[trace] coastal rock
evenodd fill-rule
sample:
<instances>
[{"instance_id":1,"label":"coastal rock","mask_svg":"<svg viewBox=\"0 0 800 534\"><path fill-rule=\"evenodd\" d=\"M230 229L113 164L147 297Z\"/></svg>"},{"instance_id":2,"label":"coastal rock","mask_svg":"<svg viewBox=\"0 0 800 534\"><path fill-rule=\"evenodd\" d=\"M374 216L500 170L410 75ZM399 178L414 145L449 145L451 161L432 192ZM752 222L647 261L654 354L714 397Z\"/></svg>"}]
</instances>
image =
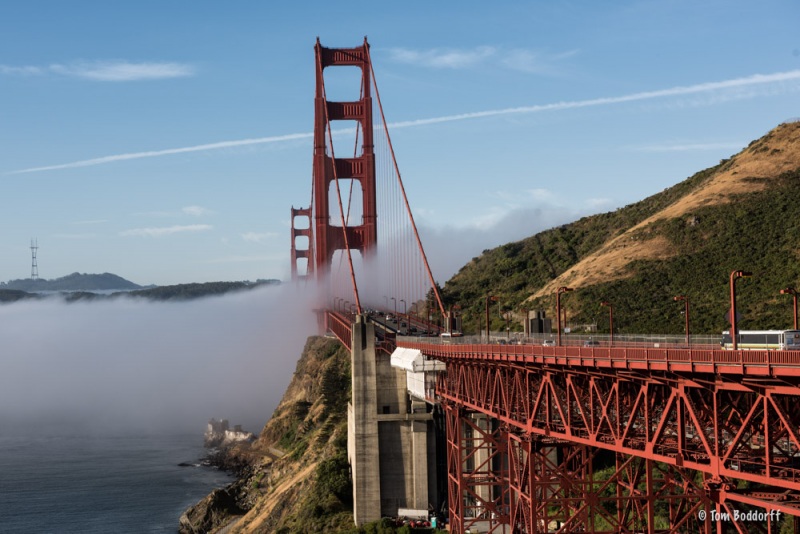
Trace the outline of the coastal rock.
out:
<instances>
[{"instance_id":1,"label":"coastal rock","mask_svg":"<svg viewBox=\"0 0 800 534\"><path fill-rule=\"evenodd\" d=\"M178 532L182 534L197 534L206 533L219 526L230 521L232 516L242 516L246 511L238 506L235 496L230 492L230 488L213 490L209 495L186 511L180 518Z\"/></svg>"},{"instance_id":2,"label":"coastal rock","mask_svg":"<svg viewBox=\"0 0 800 534\"><path fill-rule=\"evenodd\" d=\"M229 510L212 508L215 502L210 496L188 511L181 523L181 532L189 533L202 532L191 528L203 528L203 517L212 516L210 532L278 532L297 534L351 532L354 526L347 450L347 405L350 395L350 354L337 341L321 337L313 337L308 340L293 377L282 400L258 438L252 442L238 442L211 452L207 458L208 464L236 473L238 480L226 488L227 496L234 499L238 508L247 511L242 515L232 515ZM219 439L224 430L221 420L208 436ZM199 519L193 525L192 518Z\"/></svg>"}]
</instances>

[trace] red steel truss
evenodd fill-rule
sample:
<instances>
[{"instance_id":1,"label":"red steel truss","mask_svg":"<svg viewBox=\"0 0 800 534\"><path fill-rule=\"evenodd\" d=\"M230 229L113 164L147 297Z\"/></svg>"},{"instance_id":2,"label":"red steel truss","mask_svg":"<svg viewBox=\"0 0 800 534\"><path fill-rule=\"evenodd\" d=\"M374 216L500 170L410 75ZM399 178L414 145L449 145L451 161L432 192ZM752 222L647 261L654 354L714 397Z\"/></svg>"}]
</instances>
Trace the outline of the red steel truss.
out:
<instances>
[{"instance_id":1,"label":"red steel truss","mask_svg":"<svg viewBox=\"0 0 800 534\"><path fill-rule=\"evenodd\" d=\"M692 480L694 472L631 456L617 454L613 473L598 477L593 468L600 449L561 441L520 435L512 429L499 427L496 420L469 412L452 403L445 403L448 443L448 472L451 531L510 532L701 532L706 524L698 519L699 509L708 509L711 503L701 485ZM657 523L655 511L657 503L666 509L667 519Z\"/></svg>"},{"instance_id":2,"label":"red steel truss","mask_svg":"<svg viewBox=\"0 0 800 534\"><path fill-rule=\"evenodd\" d=\"M745 378L736 383L716 374L683 376L666 372L645 373L497 361L446 360L448 370L441 375L436 391L447 407L451 520L457 533L480 521L498 533L502 523L512 525L516 532L712 532L723 524L740 532L777 532L778 512L800 516L800 387L789 379ZM477 428L492 453L483 458L506 457L492 464L500 469L487 474L458 459L470 457L465 428ZM616 474L601 481L593 478L593 458L600 454L615 456ZM475 481L492 484L492 492L479 493ZM761 514L755 522L744 515L747 511ZM730 521L713 521L727 512ZM668 508L656 517L654 506ZM472 422L478 413L483 427ZM481 512L475 514L465 502Z\"/></svg>"},{"instance_id":3,"label":"red steel truss","mask_svg":"<svg viewBox=\"0 0 800 534\"><path fill-rule=\"evenodd\" d=\"M749 532L785 533L781 515L800 516L800 356L797 352L646 348L599 348L401 343L397 345L421 350L425 355L447 362L447 370L439 376L436 391L445 413L450 522L451 532L612 532L616 533ZM312 199L310 208L292 209L292 276L297 277L297 262L307 260L307 274L325 275L336 250L347 251L356 313L362 312L350 250L371 254L377 243L375 167L372 106L372 72L367 41L360 47L339 50L316 45L317 71ZM354 66L362 69L360 100L339 103L326 100L323 69L336 66ZM353 158L336 158L332 145L331 123L344 120L356 122L362 145ZM363 196L361 225L351 225L343 207L339 179L359 180ZM350 348L352 313L325 310L318 315L325 327ZM329 189L336 188L340 226L332 225ZM308 228L296 228L295 217L309 218ZM379 348L390 351L395 341L385 338ZM308 249L298 249L296 240L308 237ZM425 257L415 228L416 243Z\"/></svg>"},{"instance_id":4,"label":"red steel truss","mask_svg":"<svg viewBox=\"0 0 800 534\"><path fill-rule=\"evenodd\" d=\"M313 167L315 208L314 221L316 268L318 272L327 269L335 251L347 248L367 252L375 246L377 238L376 217L375 157L373 151L373 126L370 66L369 61L368 46L366 39L361 47L346 49L323 48L317 41L317 85L315 102L314 157ZM328 194L331 183L343 179L359 180L362 191L362 222L358 226L342 221L344 228L330 225L330 208L328 204ZM360 99L349 102L332 102L325 99L323 75L324 68L337 66L356 66L362 70ZM326 151L330 122L344 120L357 122L361 133L361 154L352 158L336 157Z\"/></svg>"},{"instance_id":5,"label":"red steel truss","mask_svg":"<svg viewBox=\"0 0 800 534\"><path fill-rule=\"evenodd\" d=\"M325 311L323 315L323 326L322 331L330 331L348 350L352 350L352 338L351 340L353 319L352 315L335 312Z\"/></svg>"},{"instance_id":6,"label":"red steel truss","mask_svg":"<svg viewBox=\"0 0 800 534\"><path fill-rule=\"evenodd\" d=\"M310 276L314 271L313 239L312 230L310 223L312 217L311 208L297 208L291 207L291 275L293 280L298 278ZM295 218L300 217L306 218L308 226L301 228L297 228ZM298 265L300 258L306 261L306 269L305 274L300 275L298 271ZM306 237L306 248L298 248L297 237Z\"/></svg>"}]
</instances>

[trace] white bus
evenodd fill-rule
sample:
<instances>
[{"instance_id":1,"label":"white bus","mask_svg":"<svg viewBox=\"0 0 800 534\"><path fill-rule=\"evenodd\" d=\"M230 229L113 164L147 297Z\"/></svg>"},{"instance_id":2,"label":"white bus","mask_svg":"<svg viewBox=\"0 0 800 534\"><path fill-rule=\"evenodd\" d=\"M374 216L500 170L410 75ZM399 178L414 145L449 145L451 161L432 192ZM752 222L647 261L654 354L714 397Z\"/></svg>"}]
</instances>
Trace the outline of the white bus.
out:
<instances>
[{"instance_id":1,"label":"white bus","mask_svg":"<svg viewBox=\"0 0 800 534\"><path fill-rule=\"evenodd\" d=\"M742 330L737 332L737 349L742 350L800 350L800 330L764 330L760 331ZM733 349L732 339L729 331L723 331L721 345L723 349L729 350Z\"/></svg>"}]
</instances>

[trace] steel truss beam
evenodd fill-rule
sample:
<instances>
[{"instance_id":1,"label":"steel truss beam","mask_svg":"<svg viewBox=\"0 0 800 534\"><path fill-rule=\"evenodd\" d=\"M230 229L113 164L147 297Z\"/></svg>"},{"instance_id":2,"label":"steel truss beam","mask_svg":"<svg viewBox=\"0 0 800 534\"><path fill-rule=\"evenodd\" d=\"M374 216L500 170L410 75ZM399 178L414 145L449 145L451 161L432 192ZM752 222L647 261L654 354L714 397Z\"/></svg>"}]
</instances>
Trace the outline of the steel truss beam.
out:
<instances>
[{"instance_id":1,"label":"steel truss beam","mask_svg":"<svg viewBox=\"0 0 800 534\"><path fill-rule=\"evenodd\" d=\"M595 473L595 466L602 451L597 448L526 436L498 427L484 417L446 404L451 531L462 532L473 529L483 532L514 532L525 533L548 532L657 532L661 533L700 532L704 523L698 519L699 509L709 509L711 503L702 486L693 481L694 472L644 459L618 454L613 472ZM656 505L667 508L668 520L655 514ZM493 464L502 467L489 473L486 468ZM496 430L487 432L493 425Z\"/></svg>"},{"instance_id":2,"label":"steel truss beam","mask_svg":"<svg viewBox=\"0 0 800 534\"><path fill-rule=\"evenodd\" d=\"M694 376L690 379L668 374L648 376L590 373L581 370L492 362L449 361L447 372L441 375L436 392L446 405L451 516L455 533L495 513L490 532L502 532L500 524L512 525L515 532L557 531L616 532L691 532L706 531L777 532L777 512L800 516L800 398L800 387L787 383L767 382L738 384ZM484 414L482 437L491 454L500 470L490 473L475 472L464 459L478 446L465 440L465 429L474 426L472 412ZM617 473L600 481L593 475L594 458L613 453ZM764 514L773 511L772 518L758 522L735 519L749 512ZM482 494L475 489L474 479L491 484L492 492ZM726 525L712 519L728 514ZM708 519L699 521L701 509Z\"/></svg>"},{"instance_id":3,"label":"steel truss beam","mask_svg":"<svg viewBox=\"0 0 800 534\"><path fill-rule=\"evenodd\" d=\"M446 423L448 478L448 500L450 504L451 532L462 532L481 525L480 531L489 533L504 532L501 528L508 523L508 495L506 451L505 435L491 419L480 414L467 417L457 408L451 405L444 405Z\"/></svg>"}]
</instances>

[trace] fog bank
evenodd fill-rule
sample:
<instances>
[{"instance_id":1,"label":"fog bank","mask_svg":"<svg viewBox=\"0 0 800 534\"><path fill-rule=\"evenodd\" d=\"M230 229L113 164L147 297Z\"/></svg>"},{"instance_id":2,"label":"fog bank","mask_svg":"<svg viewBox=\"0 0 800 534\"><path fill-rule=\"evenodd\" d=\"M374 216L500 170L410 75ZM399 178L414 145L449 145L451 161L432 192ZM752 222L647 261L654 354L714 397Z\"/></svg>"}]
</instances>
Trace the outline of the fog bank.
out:
<instances>
[{"instance_id":1,"label":"fog bank","mask_svg":"<svg viewBox=\"0 0 800 534\"><path fill-rule=\"evenodd\" d=\"M496 221L484 226L470 226L466 227L446 226L434 227L421 224L419 228L422 241L436 281L443 285L473 258L481 255L484 250L521 240L553 227L572 222L587 214L573 209L556 206L542 206L538 207L510 209Z\"/></svg>"},{"instance_id":2,"label":"fog bank","mask_svg":"<svg viewBox=\"0 0 800 534\"><path fill-rule=\"evenodd\" d=\"M288 284L181 302L156 302L130 298L68 304L57 298L0 305L0 434L24 428L70 427L86 432L161 431L168 429L201 433L209 417L226 418L257 433L271 415L288 384L308 335L317 333L310 299Z\"/></svg>"}]
</instances>

